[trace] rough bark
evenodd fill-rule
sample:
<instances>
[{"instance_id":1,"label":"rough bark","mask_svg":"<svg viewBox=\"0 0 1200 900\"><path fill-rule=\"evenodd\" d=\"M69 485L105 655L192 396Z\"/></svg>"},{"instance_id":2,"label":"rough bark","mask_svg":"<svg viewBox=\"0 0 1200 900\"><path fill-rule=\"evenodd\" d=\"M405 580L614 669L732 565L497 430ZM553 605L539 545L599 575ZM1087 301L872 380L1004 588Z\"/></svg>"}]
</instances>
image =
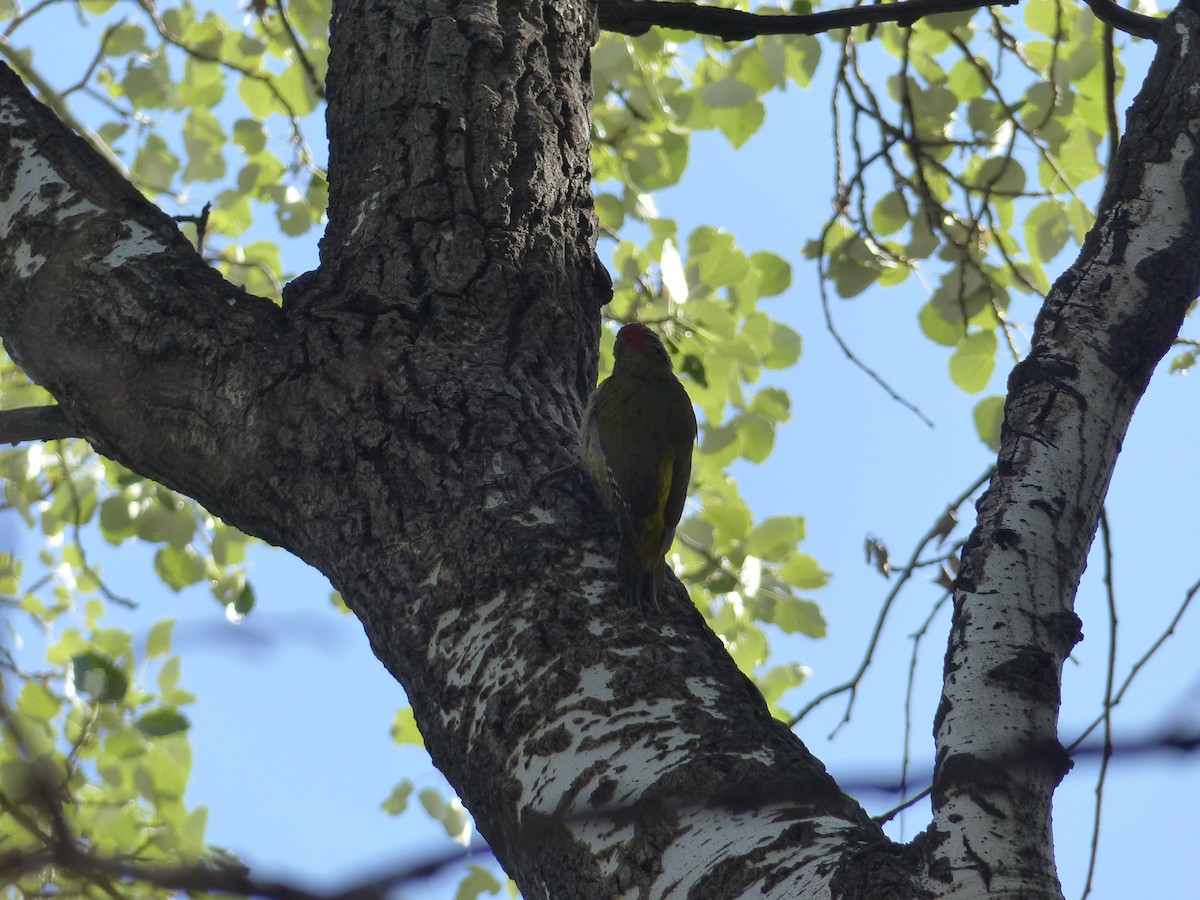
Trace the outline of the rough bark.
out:
<instances>
[{"instance_id":1,"label":"rough bark","mask_svg":"<svg viewBox=\"0 0 1200 900\"><path fill-rule=\"evenodd\" d=\"M430 751L527 897L787 897L1058 896L1049 839L1050 794L1065 768L1054 730L1061 663L1079 631L1070 605L1125 423L1197 288L1194 148L1199 124L1193 12L1177 13L1134 117L1095 232L1041 315L1031 358L1014 372L999 469L963 560L939 728L934 827L908 848L888 843L791 732L775 721L676 583L656 615L623 608L614 579L615 531L576 473L561 470L591 384L606 277L596 259L588 159L588 52L596 22L588 2L336 1L328 89L331 207L319 268L289 285L282 309L242 294L205 266L173 225L0 68L0 333L13 356L57 397L70 424L107 455L194 497L238 527L292 550L327 574L359 617L379 658L407 689Z\"/></svg>"},{"instance_id":2,"label":"rough bark","mask_svg":"<svg viewBox=\"0 0 1200 900\"><path fill-rule=\"evenodd\" d=\"M595 35L594 9L587 3L406 2L335 2L328 90L331 202L320 267L287 287L283 309L245 295L208 270L169 221L27 95L10 73L0 73L0 331L15 358L60 400L70 421L102 452L195 498L233 524L293 551L328 575L362 622L377 656L405 686L432 756L469 807L481 832L528 897L827 896L846 847L884 846L882 835L764 703L676 584L653 617L623 607L615 581L613 525L575 472L560 472L594 379L600 305L608 299L608 281L597 259L589 180L589 50ZM894 864L906 879L915 865L907 858Z\"/></svg>"},{"instance_id":3,"label":"rough bark","mask_svg":"<svg viewBox=\"0 0 1200 900\"><path fill-rule=\"evenodd\" d=\"M1070 766L1056 734L1062 664L1082 632L1072 606L1114 466L1130 419L1155 367L1169 348L1200 285L1200 45L1194 46L1200 20L1191 3L1167 19L1154 63L1135 103L1093 228L1076 263L1057 281L1038 318L1030 354L1011 374L997 472L978 506L978 522L964 550L956 588L952 631L946 658L943 696L935 724L937 751L932 837L950 888L969 896L1059 897L1060 893L1052 852L1050 815L1053 791Z\"/></svg>"}]
</instances>

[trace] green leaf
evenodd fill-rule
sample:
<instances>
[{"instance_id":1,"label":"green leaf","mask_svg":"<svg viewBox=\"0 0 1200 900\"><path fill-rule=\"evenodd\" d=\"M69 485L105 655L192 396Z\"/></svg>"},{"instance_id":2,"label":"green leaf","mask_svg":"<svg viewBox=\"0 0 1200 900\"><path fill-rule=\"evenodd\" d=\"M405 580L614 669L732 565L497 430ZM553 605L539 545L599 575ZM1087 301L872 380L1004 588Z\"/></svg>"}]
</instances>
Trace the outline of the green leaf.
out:
<instances>
[{"instance_id":1,"label":"green leaf","mask_svg":"<svg viewBox=\"0 0 1200 900\"><path fill-rule=\"evenodd\" d=\"M178 502L170 505L162 502L151 502L137 518L137 534L142 540L153 543L166 543L175 548L181 548L191 540L195 532L196 522L193 512L185 504Z\"/></svg>"},{"instance_id":2,"label":"green leaf","mask_svg":"<svg viewBox=\"0 0 1200 900\"><path fill-rule=\"evenodd\" d=\"M401 814L407 809L408 801L414 789L412 782L405 778L394 787L389 795L381 804L381 808L390 815L397 816Z\"/></svg>"},{"instance_id":3,"label":"green leaf","mask_svg":"<svg viewBox=\"0 0 1200 900\"><path fill-rule=\"evenodd\" d=\"M973 411L973 419L978 436L991 450L998 451L1000 446L1000 438L1005 398L1001 396L990 396L984 398L977 403Z\"/></svg>"},{"instance_id":4,"label":"green leaf","mask_svg":"<svg viewBox=\"0 0 1200 900\"><path fill-rule=\"evenodd\" d=\"M424 788L418 794L418 799L430 817L441 823L450 837L461 843L465 843L470 838L471 822L457 797L448 802L433 788Z\"/></svg>"},{"instance_id":5,"label":"green leaf","mask_svg":"<svg viewBox=\"0 0 1200 900\"><path fill-rule=\"evenodd\" d=\"M224 76L223 70L217 63L200 60L190 56L185 61L183 78L179 83L179 100L184 106L192 107L194 112L213 107L223 99L225 91Z\"/></svg>"},{"instance_id":6,"label":"green leaf","mask_svg":"<svg viewBox=\"0 0 1200 900\"><path fill-rule=\"evenodd\" d=\"M154 565L157 574L173 590L178 591L189 585L200 582L205 576L205 563L191 546L180 547L167 546L162 548L156 553Z\"/></svg>"},{"instance_id":7,"label":"green leaf","mask_svg":"<svg viewBox=\"0 0 1200 900\"><path fill-rule=\"evenodd\" d=\"M184 174L184 180L211 182L224 177L226 172L223 150L227 137L222 126L213 114L206 109L195 108L188 115L183 124L183 139L189 158Z\"/></svg>"},{"instance_id":8,"label":"green leaf","mask_svg":"<svg viewBox=\"0 0 1200 900\"><path fill-rule=\"evenodd\" d=\"M146 638L146 655L149 660L165 656L170 652L171 641L175 620L170 618L157 621L150 629Z\"/></svg>"},{"instance_id":9,"label":"green leaf","mask_svg":"<svg viewBox=\"0 0 1200 900\"><path fill-rule=\"evenodd\" d=\"M148 712L135 721L135 725L139 731L150 737L162 737L186 731L190 726L190 721L183 714L172 708L165 707Z\"/></svg>"},{"instance_id":10,"label":"green leaf","mask_svg":"<svg viewBox=\"0 0 1200 900\"><path fill-rule=\"evenodd\" d=\"M948 76L947 86L959 99L960 103L969 101L982 96L987 90L987 82L981 68L986 72L988 68L987 63L972 56L972 59L960 59L952 67ZM966 13L968 17L974 14L973 10Z\"/></svg>"},{"instance_id":11,"label":"green leaf","mask_svg":"<svg viewBox=\"0 0 1200 900\"><path fill-rule=\"evenodd\" d=\"M145 45L145 39L146 35L144 29L138 25L122 24L112 29L108 34L104 46L104 52L111 57L119 57L142 50Z\"/></svg>"},{"instance_id":12,"label":"green leaf","mask_svg":"<svg viewBox=\"0 0 1200 900\"><path fill-rule=\"evenodd\" d=\"M827 632L827 622L818 604L810 600L795 597L782 600L777 604L772 620L776 626L788 633L798 633L817 638L824 637Z\"/></svg>"},{"instance_id":13,"label":"green leaf","mask_svg":"<svg viewBox=\"0 0 1200 900\"><path fill-rule=\"evenodd\" d=\"M1057 204L1049 200L1038 202L1030 211L1025 220L1025 235L1031 258L1036 262L1044 264L1050 262L1063 248L1070 235L1069 225L1066 214Z\"/></svg>"},{"instance_id":14,"label":"green leaf","mask_svg":"<svg viewBox=\"0 0 1200 900\"><path fill-rule=\"evenodd\" d=\"M736 247L734 238L731 234L704 226L695 230L689 238L688 257L689 270L694 266L701 282L713 288L738 283L748 275L751 261Z\"/></svg>"},{"instance_id":15,"label":"green leaf","mask_svg":"<svg viewBox=\"0 0 1200 900\"><path fill-rule=\"evenodd\" d=\"M815 72L821 56L821 43L815 38L808 35L802 35L787 38L788 62L788 75L800 88L807 88Z\"/></svg>"},{"instance_id":16,"label":"green leaf","mask_svg":"<svg viewBox=\"0 0 1200 900\"><path fill-rule=\"evenodd\" d=\"M751 103L726 109L714 109L710 115L711 121L722 133L734 148L740 148L762 125L765 120L765 107L759 100Z\"/></svg>"},{"instance_id":17,"label":"green leaf","mask_svg":"<svg viewBox=\"0 0 1200 900\"><path fill-rule=\"evenodd\" d=\"M168 192L175 176L179 169L179 159L169 149L163 139L155 134L150 134L146 139L136 156L130 172L135 181L157 192Z\"/></svg>"},{"instance_id":18,"label":"green leaf","mask_svg":"<svg viewBox=\"0 0 1200 900\"><path fill-rule=\"evenodd\" d=\"M782 294L792 283L792 269L790 263L773 253L762 251L752 253L750 259L759 276L759 293L764 297L770 297Z\"/></svg>"},{"instance_id":19,"label":"green leaf","mask_svg":"<svg viewBox=\"0 0 1200 900\"><path fill-rule=\"evenodd\" d=\"M804 539L805 533L804 518L797 516L775 516L764 520L752 530L746 541L745 547L747 553L768 562L778 562L783 560L795 551L797 544Z\"/></svg>"},{"instance_id":20,"label":"green leaf","mask_svg":"<svg viewBox=\"0 0 1200 900\"><path fill-rule=\"evenodd\" d=\"M175 108L178 104L172 77L165 56L160 52L156 52L152 57L138 57L135 62L131 62L121 83L121 87L132 104L138 109L166 109Z\"/></svg>"},{"instance_id":21,"label":"green leaf","mask_svg":"<svg viewBox=\"0 0 1200 900\"><path fill-rule=\"evenodd\" d=\"M990 331L978 331L969 334L960 340L949 361L949 370L952 381L966 393L977 393L987 386L995 367L995 357L998 345L995 333Z\"/></svg>"},{"instance_id":22,"label":"green leaf","mask_svg":"<svg viewBox=\"0 0 1200 900\"><path fill-rule=\"evenodd\" d=\"M214 526L212 542L212 553L214 561L221 565L229 565L244 562L248 540L246 535L233 527L220 522Z\"/></svg>"},{"instance_id":23,"label":"green leaf","mask_svg":"<svg viewBox=\"0 0 1200 900\"><path fill-rule=\"evenodd\" d=\"M242 588L237 597L233 605L234 611L238 617L243 617L249 614L255 605L256 601L255 593L251 584L247 582Z\"/></svg>"},{"instance_id":24,"label":"green leaf","mask_svg":"<svg viewBox=\"0 0 1200 900\"><path fill-rule=\"evenodd\" d=\"M786 560L780 570L780 577L793 587L804 590L816 590L828 583L829 574L822 570L816 559L805 553L793 553Z\"/></svg>"},{"instance_id":25,"label":"green leaf","mask_svg":"<svg viewBox=\"0 0 1200 900\"><path fill-rule=\"evenodd\" d=\"M1172 374L1179 373L1185 373L1197 363L1197 355L1195 351L1187 350L1175 356L1170 363L1170 371Z\"/></svg>"},{"instance_id":26,"label":"green leaf","mask_svg":"<svg viewBox=\"0 0 1200 900\"><path fill-rule=\"evenodd\" d=\"M455 900L476 900L482 894L498 894L502 888L502 884L490 871L476 864L467 864L468 873L459 884L458 888L455 894Z\"/></svg>"},{"instance_id":27,"label":"green leaf","mask_svg":"<svg viewBox=\"0 0 1200 900\"><path fill-rule=\"evenodd\" d=\"M397 744L404 745L408 744L423 747L424 740L415 722L414 712L411 707L405 707L398 711L391 729L391 737Z\"/></svg>"},{"instance_id":28,"label":"green leaf","mask_svg":"<svg viewBox=\"0 0 1200 900\"><path fill-rule=\"evenodd\" d=\"M96 651L89 651L74 656L71 661L70 678L76 692L89 696L95 701L101 703L117 703L125 697L129 686L128 679L112 659Z\"/></svg>"},{"instance_id":29,"label":"green leaf","mask_svg":"<svg viewBox=\"0 0 1200 900\"><path fill-rule=\"evenodd\" d=\"M771 322L769 329L769 342L770 348L762 359L762 365L769 369L785 369L794 365L801 355L802 345L802 337L788 326L781 323Z\"/></svg>"},{"instance_id":30,"label":"green leaf","mask_svg":"<svg viewBox=\"0 0 1200 900\"><path fill-rule=\"evenodd\" d=\"M102 535L111 543L116 544L132 536L136 533L131 502L125 494L118 494L106 498L100 505L99 523Z\"/></svg>"},{"instance_id":31,"label":"green leaf","mask_svg":"<svg viewBox=\"0 0 1200 900\"><path fill-rule=\"evenodd\" d=\"M243 77L238 84L238 95L247 108L256 119L263 120L274 114L285 112L270 87L262 80Z\"/></svg>"},{"instance_id":32,"label":"green leaf","mask_svg":"<svg viewBox=\"0 0 1200 900\"><path fill-rule=\"evenodd\" d=\"M184 738L176 735L165 737L150 744L135 774L135 781L141 794L148 799L161 804L163 800L175 800L183 797L191 764L190 750Z\"/></svg>"},{"instance_id":33,"label":"green leaf","mask_svg":"<svg viewBox=\"0 0 1200 900\"><path fill-rule=\"evenodd\" d=\"M887 193L877 201L873 209L871 219L873 228L876 233L882 236L890 235L898 231L908 223L910 215L904 196L899 191L892 191Z\"/></svg>"},{"instance_id":34,"label":"green leaf","mask_svg":"<svg viewBox=\"0 0 1200 900\"><path fill-rule=\"evenodd\" d=\"M718 108L738 107L748 104L757 99L757 92L754 87L736 78L727 77L704 86L700 92L700 100L709 107Z\"/></svg>"},{"instance_id":35,"label":"green leaf","mask_svg":"<svg viewBox=\"0 0 1200 900\"><path fill-rule=\"evenodd\" d=\"M751 462L762 463L768 458L773 448L775 437L775 425L759 415L747 414L737 418L737 425L740 435L740 455Z\"/></svg>"},{"instance_id":36,"label":"green leaf","mask_svg":"<svg viewBox=\"0 0 1200 900\"><path fill-rule=\"evenodd\" d=\"M809 668L794 662L771 667L761 674L755 681L769 705L777 703L785 692L802 684L809 674Z\"/></svg>"},{"instance_id":37,"label":"green leaf","mask_svg":"<svg viewBox=\"0 0 1200 900\"><path fill-rule=\"evenodd\" d=\"M22 688L17 703L17 711L22 715L39 722L48 722L58 714L62 701L51 693L47 687L37 681L28 681Z\"/></svg>"},{"instance_id":38,"label":"green leaf","mask_svg":"<svg viewBox=\"0 0 1200 900\"><path fill-rule=\"evenodd\" d=\"M1023 168L1011 157L989 157L974 165L968 166L968 176L973 185L996 193L1014 195L1024 190L1026 178Z\"/></svg>"},{"instance_id":39,"label":"green leaf","mask_svg":"<svg viewBox=\"0 0 1200 900\"><path fill-rule=\"evenodd\" d=\"M931 340L944 346L957 346L965 334L965 323L960 319L955 322L947 321L935 302L931 300L923 305L918 315L919 323L923 333Z\"/></svg>"},{"instance_id":40,"label":"green leaf","mask_svg":"<svg viewBox=\"0 0 1200 900\"><path fill-rule=\"evenodd\" d=\"M320 99L316 93L314 86L303 66L298 61L291 64L275 82L282 97L289 104L292 113L298 117L306 116L315 109Z\"/></svg>"},{"instance_id":41,"label":"green leaf","mask_svg":"<svg viewBox=\"0 0 1200 900\"><path fill-rule=\"evenodd\" d=\"M596 213L602 227L615 231L624 224L626 213L624 203L617 197L609 193L598 193L595 198Z\"/></svg>"}]
</instances>

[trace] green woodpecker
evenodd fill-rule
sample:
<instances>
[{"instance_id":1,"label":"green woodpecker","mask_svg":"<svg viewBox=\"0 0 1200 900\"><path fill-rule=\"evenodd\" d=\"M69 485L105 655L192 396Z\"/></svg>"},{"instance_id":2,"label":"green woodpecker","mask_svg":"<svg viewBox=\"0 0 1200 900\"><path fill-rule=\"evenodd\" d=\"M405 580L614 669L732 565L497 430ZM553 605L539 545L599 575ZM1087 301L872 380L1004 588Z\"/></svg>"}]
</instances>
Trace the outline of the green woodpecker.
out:
<instances>
[{"instance_id":1,"label":"green woodpecker","mask_svg":"<svg viewBox=\"0 0 1200 900\"><path fill-rule=\"evenodd\" d=\"M616 337L612 374L594 390L584 413L580 436L585 464L607 509L612 513L619 527L618 581L627 598L640 605L644 599L656 607L666 568L664 557L672 542L686 498L697 426L690 398L672 370L671 359L660 338L641 323L632 323L621 328Z\"/></svg>"}]
</instances>

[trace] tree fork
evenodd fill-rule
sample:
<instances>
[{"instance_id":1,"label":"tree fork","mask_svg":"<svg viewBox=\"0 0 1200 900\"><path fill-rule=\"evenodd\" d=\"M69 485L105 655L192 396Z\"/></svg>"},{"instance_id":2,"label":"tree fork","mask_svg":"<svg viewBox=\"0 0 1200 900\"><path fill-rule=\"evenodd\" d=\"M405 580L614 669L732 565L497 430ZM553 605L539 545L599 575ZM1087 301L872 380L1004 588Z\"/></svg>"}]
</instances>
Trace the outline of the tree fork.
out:
<instances>
[{"instance_id":1,"label":"tree fork","mask_svg":"<svg viewBox=\"0 0 1200 900\"><path fill-rule=\"evenodd\" d=\"M589 49L597 31L590 3L430 3L335 3L328 85L331 201L319 268L288 285L282 310L230 286L202 261L172 223L33 100L10 72L1 75L0 204L8 227L0 237L0 330L15 358L56 396L70 424L113 458L194 497L232 524L289 549L327 574L360 619L377 656L405 686L430 750L504 864L528 896L613 897L622 893L793 896L828 890L844 845L887 846L879 830L767 707L675 582L653 619L622 607L615 577L616 536L608 516L573 473L547 477L575 445L580 413L595 380L600 306L608 297L608 281L596 258L589 161ZM56 349L63 333L71 335L70 355Z\"/></svg>"}]
</instances>

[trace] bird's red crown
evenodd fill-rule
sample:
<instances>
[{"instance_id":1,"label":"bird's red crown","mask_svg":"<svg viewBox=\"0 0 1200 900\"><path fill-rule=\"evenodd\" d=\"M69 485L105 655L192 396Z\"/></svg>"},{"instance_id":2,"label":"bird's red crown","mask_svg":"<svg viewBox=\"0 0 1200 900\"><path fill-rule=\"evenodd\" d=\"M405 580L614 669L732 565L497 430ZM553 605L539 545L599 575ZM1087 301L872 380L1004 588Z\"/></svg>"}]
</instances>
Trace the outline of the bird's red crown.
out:
<instances>
[{"instance_id":1,"label":"bird's red crown","mask_svg":"<svg viewBox=\"0 0 1200 900\"><path fill-rule=\"evenodd\" d=\"M644 324L640 323L631 323L622 327L618 333L617 339L625 341L639 356L643 353L647 338L648 330Z\"/></svg>"}]
</instances>

